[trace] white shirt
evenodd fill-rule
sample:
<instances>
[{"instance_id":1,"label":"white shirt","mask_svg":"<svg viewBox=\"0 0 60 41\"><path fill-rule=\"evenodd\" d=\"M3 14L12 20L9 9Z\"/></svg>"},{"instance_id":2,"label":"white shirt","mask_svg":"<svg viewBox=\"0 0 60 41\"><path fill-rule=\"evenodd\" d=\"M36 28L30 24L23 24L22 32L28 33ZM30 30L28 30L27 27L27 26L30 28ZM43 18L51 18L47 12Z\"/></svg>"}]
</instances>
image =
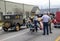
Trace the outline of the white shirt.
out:
<instances>
[{"instance_id":1,"label":"white shirt","mask_svg":"<svg viewBox=\"0 0 60 41\"><path fill-rule=\"evenodd\" d=\"M38 20L37 15L36 17L35 15L34 20Z\"/></svg>"},{"instance_id":2,"label":"white shirt","mask_svg":"<svg viewBox=\"0 0 60 41\"><path fill-rule=\"evenodd\" d=\"M51 19L48 15L44 15L42 16L43 22L49 22L50 19L51 21Z\"/></svg>"}]
</instances>

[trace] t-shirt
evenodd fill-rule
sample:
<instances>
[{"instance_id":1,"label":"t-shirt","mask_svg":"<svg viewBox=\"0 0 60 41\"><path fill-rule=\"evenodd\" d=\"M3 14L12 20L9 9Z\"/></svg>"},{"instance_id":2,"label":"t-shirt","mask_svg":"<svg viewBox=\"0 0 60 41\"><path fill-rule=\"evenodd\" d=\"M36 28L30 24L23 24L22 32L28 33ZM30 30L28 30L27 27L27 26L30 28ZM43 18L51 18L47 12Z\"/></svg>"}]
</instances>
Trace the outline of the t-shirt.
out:
<instances>
[{"instance_id":1,"label":"t-shirt","mask_svg":"<svg viewBox=\"0 0 60 41\"><path fill-rule=\"evenodd\" d=\"M44 15L42 16L43 22L49 22L50 19L51 21L51 19L48 15Z\"/></svg>"},{"instance_id":2,"label":"t-shirt","mask_svg":"<svg viewBox=\"0 0 60 41\"><path fill-rule=\"evenodd\" d=\"M35 15L34 20L38 20L38 17L36 16Z\"/></svg>"}]
</instances>

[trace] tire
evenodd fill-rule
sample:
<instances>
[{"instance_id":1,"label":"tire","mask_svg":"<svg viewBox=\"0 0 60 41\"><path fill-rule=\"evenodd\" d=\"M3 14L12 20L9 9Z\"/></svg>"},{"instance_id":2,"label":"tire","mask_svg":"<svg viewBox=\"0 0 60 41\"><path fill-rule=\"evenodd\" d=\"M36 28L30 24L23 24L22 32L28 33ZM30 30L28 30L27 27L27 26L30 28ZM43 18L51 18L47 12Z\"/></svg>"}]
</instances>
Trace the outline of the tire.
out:
<instances>
[{"instance_id":1,"label":"tire","mask_svg":"<svg viewBox=\"0 0 60 41\"><path fill-rule=\"evenodd\" d=\"M54 28L57 28L57 26L54 26Z\"/></svg>"},{"instance_id":2,"label":"tire","mask_svg":"<svg viewBox=\"0 0 60 41\"><path fill-rule=\"evenodd\" d=\"M5 27L3 27L3 30L6 32L9 30Z\"/></svg>"},{"instance_id":3,"label":"tire","mask_svg":"<svg viewBox=\"0 0 60 41\"><path fill-rule=\"evenodd\" d=\"M16 25L16 31L19 31L20 30L20 26L18 25Z\"/></svg>"}]
</instances>

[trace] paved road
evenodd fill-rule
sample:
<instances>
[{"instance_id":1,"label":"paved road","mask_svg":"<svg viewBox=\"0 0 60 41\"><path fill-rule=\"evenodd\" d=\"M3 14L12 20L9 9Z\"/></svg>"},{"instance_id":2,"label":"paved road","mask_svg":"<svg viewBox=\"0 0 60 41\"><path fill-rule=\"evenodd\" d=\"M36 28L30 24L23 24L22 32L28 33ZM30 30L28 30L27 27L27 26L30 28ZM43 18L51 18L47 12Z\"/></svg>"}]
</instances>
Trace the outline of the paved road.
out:
<instances>
[{"instance_id":1,"label":"paved road","mask_svg":"<svg viewBox=\"0 0 60 41\"><path fill-rule=\"evenodd\" d=\"M55 41L55 40L60 34L60 29L56 28L58 29L53 28L52 31L54 32L52 34L46 35L45 36L41 34L44 32L40 30L37 32L31 33L29 30L29 29L22 30L17 32L8 32L0 31L0 41Z\"/></svg>"}]
</instances>

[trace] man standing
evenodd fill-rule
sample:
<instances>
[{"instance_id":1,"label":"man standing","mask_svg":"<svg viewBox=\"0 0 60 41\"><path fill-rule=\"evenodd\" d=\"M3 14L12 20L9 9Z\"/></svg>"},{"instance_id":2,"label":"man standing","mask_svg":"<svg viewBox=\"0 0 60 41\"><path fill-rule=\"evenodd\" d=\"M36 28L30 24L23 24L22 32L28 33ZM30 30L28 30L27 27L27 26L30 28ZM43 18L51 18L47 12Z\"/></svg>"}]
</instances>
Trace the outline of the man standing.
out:
<instances>
[{"instance_id":1,"label":"man standing","mask_svg":"<svg viewBox=\"0 0 60 41\"><path fill-rule=\"evenodd\" d=\"M25 19L23 19L23 24L25 27Z\"/></svg>"},{"instance_id":2,"label":"man standing","mask_svg":"<svg viewBox=\"0 0 60 41\"><path fill-rule=\"evenodd\" d=\"M35 29L37 33L38 28L37 27L38 20L37 13L34 17L34 20L33 18Z\"/></svg>"},{"instance_id":3,"label":"man standing","mask_svg":"<svg viewBox=\"0 0 60 41\"><path fill-rule=\"evenodd\" d=\"M52 21L50 21L49 24L49 29L50 31L48 32L52 33L51 28L51 23ZM52 20L53 18L53 17L49 12L48 15L51 19Z\"/></svg>"},{"instance_id":4,"label":"man standing","mask_svg":"<svg viewBox=\"0 0 60 41\"><path fill-rule=\"evenodd\" d=\"M47 36L48 34L49 36L48 24L51 19L47 14L46 11L42 17L43 23L43 35L45 35L47 31Z\"/></svg>"}]
</instances>

